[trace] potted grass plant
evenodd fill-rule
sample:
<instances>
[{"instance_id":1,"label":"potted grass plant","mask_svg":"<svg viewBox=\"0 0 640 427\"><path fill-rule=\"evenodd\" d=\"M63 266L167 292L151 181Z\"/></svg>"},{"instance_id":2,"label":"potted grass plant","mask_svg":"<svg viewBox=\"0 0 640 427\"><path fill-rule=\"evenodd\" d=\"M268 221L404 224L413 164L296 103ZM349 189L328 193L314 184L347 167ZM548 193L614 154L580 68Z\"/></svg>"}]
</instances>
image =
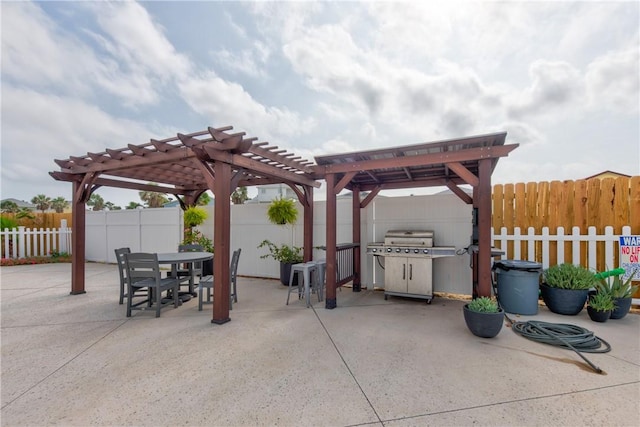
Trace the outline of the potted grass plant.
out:
<instances>
[{"instance_id":1,"label":"potted grass plant","mask_svg":"<svg viewBox=\"0 0 640 427\"><path fill-rule=\"evenodd\" d=\"M543 282L540 286L541 293L543 300L550 311L558 314L569 315L577 315L584 307L587 300L589 289L595 285L596 279L594 273L587 269L581 266L568 263L553 265L543 272Z\"/></svg>"},{"instance_id":2,"label":"potted grass plant","mask_svg":"<svg viewBox=\"0 0 640 427\"><path fill-rule=\"evenodd\" d=\"M493 338L499 333L502 327L504 312L493 299L486 297L480 297L474 299L464 306L463 310L465 322L469 330L476 336L484 338Z\"/></svg>"},{"instance_id":3,"label":"potted grass plant","mask_svg":"<svg viewBox=\"0 0 640 427\"><path fill-rule=\"evenodd\" d=\"M590 296L588 303L587 310L589 316L593 321L600 322L606 322L610 317L612 312L616 306L611 294L607 292L598 292Z\"/></svg>"}]
</instances>

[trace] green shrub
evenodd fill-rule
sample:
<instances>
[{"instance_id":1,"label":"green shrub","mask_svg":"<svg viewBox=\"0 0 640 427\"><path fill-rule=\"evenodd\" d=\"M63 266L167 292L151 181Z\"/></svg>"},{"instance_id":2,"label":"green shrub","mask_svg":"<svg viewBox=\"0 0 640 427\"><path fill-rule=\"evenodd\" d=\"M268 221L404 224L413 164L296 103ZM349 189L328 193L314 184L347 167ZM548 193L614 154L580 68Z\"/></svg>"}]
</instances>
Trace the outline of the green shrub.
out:
<instances>
[{"instance_id":1,"label":"green shrub","mask_svg":"<svg viewBox=\"0 0 640 427\"><path fill-rule=\"evenodd\" d=\"M1 230L5 230L6 228L10 229L17 228L18 226L18 222L12 218L10 218L2 216L1 218L0 216L0 228Z\"/></svg>"},{"instance_id":2,"label":"green shrub","mask_svg":"<svg viewBox=\"0 0 640 427\"><path fill-rule=\"evenodd\" d=\"M277 261L284 263L294 264L303 262L302 248L293 246L289 246L285 244L278 246L268 240L263 240L258 247L259 248L267 247L270 253L259 256L264 259L264 258L271 257Z\"/></svg>"},{"instance_id":3,"label":"green shrub","mask_svg":"<svg viewBox=\"0 0 640 427\"><path fill-rule=\"evenodd\" d=\"M496 302L490 298L486 297L480 297L474 299L468 303L468 308L472 311L486 313L498 313L499 309Z\"/></svg>"}]
</instances>

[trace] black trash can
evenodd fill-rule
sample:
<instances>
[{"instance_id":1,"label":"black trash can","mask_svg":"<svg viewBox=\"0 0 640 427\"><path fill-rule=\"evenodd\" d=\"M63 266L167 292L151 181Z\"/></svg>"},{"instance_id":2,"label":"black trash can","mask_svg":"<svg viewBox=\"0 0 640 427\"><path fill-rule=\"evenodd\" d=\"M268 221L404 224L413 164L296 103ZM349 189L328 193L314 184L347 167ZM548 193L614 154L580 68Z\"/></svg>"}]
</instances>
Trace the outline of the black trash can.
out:
<instances>
[{"instance_id":1,"label":"black trash can","mask_svg":"<svg viewBox=\"0 0 640 427\"><path fill-rule=\"evenodd\" d=\"M509 313L525 315L535 315L538 311L539 285L540 277L542 270L542 264L530 261L514 260L502 260L494 263L493 268L496 272L497 278L497 296L501 306L504 311Z\"/></svg>"}]
</instances>

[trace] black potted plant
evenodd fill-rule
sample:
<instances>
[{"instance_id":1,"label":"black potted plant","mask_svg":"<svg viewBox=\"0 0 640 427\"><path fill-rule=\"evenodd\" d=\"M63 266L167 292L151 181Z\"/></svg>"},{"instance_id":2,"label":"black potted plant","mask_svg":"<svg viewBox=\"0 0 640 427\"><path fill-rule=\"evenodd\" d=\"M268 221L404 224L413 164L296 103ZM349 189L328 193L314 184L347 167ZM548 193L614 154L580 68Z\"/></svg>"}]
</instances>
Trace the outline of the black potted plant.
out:
<instances>
[{"instance_id":1,"label":"black potted plant","mask_svg":"<svg viewBox=\"0 0 640 427\"><path fill-rule=\"evenodd\" d=\"M474 299L463 307L464 318L467 326L474 335L484 338L493 338L499 333L502 327L504 314L503 310L499 307L495 301L487 297L480 297Z\"/></svg>"},{"instance_id":2,"label":"black potted plant","mask_svg":"<svg viewBox=\"0 0 640 427\"><path fill-rule=\"evenodd\" d=\"M614 301L609 292L598 292L590 296L588 303L587 310L589 316L593 321L600 322L606 322L610 318L611 314L615 307Z\"/></svg>"},{"instance_id":3,"label":"black potted plant","mask_svg":"<svg viewBox=\"0 0 640 427\"><path fill-rule=\"evenodd\" d=\"M631 272L627 280L623 280L622 276L624 269L617 270L613 270L611 275L607 275L608 272L596 274L599 276L598 281L595 286L598 293L606 293L610 295L615 305L610 318L613 319L620 319L626 316L630 309L632 301L632 296L639 287L631 284L635 271Z\"/></svg>"},{"instance_id":4,"label":"black potted plant","mask_svg":"<svg viewBox=\"0 0 640 427\"><path fill-rule=\"evenodd\" d=\"M259 248L267 247L270 253L261 255L261 258L266 258L270 257L280 262L280 280L283 285L288 286L290 277L291 267L294 264L303 262L302 248L283 244L279 246L268 240L263 240L258 247Z\"/></svg>"},{"instance_id":5,"label":"black potted plant","mask_svg":"<svg viewBox=\"0 0 640 427\"><path fill-rule=\"evenodd\" d=\"M568 263L553 266L545 270L543 274L543 282L540 286L542 298L549 310L557 314L570 315L577 315L584 307L587 300L589 289L594 286L596 281L594 273L581 266Z\"/></svg>"}]
</instances>

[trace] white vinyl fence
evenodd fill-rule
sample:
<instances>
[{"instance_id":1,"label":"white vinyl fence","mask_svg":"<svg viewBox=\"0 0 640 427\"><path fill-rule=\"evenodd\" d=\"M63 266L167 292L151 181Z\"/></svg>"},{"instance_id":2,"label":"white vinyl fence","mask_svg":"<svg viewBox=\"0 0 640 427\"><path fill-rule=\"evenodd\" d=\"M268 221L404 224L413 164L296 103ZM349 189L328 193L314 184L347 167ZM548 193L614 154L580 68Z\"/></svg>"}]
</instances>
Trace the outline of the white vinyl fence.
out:
<instances>
[{"instance_id":1,"label":"white vinyl fence","mask_svg":"<svg viewBox=\"0 0 640 427\"><path fill-rule=\"evenodd\" d=\"M2 247L2 253L4 258L20 258L40 256L50 256L52 252L71 254L71 234L72 230L68 228L66 220L62 220L61 227L57 229L30 229L23 226L12 229L5 229L0 232L0 243Z\"/></svg>"}]
</instances>

